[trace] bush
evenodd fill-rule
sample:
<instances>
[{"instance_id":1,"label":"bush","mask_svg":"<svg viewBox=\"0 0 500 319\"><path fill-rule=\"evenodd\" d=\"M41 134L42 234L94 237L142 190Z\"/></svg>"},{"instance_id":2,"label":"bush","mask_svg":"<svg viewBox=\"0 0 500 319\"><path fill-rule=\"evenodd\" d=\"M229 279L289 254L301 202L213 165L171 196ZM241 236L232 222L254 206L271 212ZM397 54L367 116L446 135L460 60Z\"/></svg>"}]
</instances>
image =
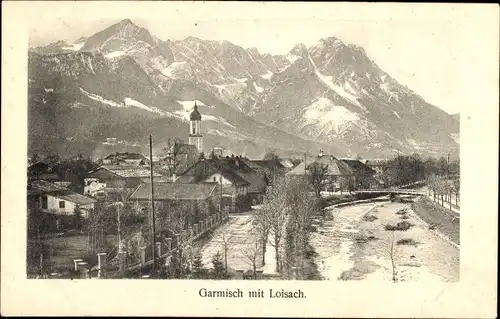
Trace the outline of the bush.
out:
<instances>
[{"instance_id":1,"label":"bush","mask_svg":"<svg viewBox=\"0 0 500 319\"><path fill-rule=\"evenodd\" d=\"M361 244L365 244L371 241L374 241L380 239L372 235L368 236L362 235L357 235L355 239L356 243Z\"/></svg>"},{"instance_id":2,"label":"bush","mask_svg":"<svg viewBox=\"0 0 500 319\"><path fill-rule=\"evenodd\" d=\"M399 222L395 225L386 224L384 228L385 228L386 231L405 231L409 229L410 227L414 226L413 224L407 221L401 221L403 222Z\"/></svg>"},{"instance_id":3,"label":"bush","mask_svg":"<svg viewBox=\"0 0 500 319\"><path fill-rule=\"evenodd\" d=\"M408 211L407 209L402 209L398 211L394 214L401 215L405 215L409 212Z\"/></svg>"},{"instance_id":4,"label":"bush","mask_svg":"<svg viewBox=\"0 0 500 319\"><path fill-rule=\"evenodd\" d=\"M318 201L318 205L320 210L321 210L329 206L330 206L330 202L326 199L324 198L320 198Z\"/></svg>"},{"instance_id":5,"label":"bush","mask_svg":"<svg viewBox=\"0 0 500 319\"><path fill-rule=\"evenodd\" d=\"M366 221L371 222L378 219L379 218L373 215L364 215L362 219L364 220L362 221Z\"/></svg>"},{"instance_id":6,"label":"bush","mask_svg":"<svg viewBox=\"0 0 500 319\"><path fill-rule=\"evenodd\" d=\"M397 241L397 245L408 245L417 246L419 243L416 241L410 238L406 238Z\"/></svg>"},{"instance_id":7,"label":"bush","mask_svg":"<svg viewBox=\"0 0 500 319\"><path fill-rule=\"evenodd\" d=\"M406 215L401 215L400 218L406 220L410 218Z\"/></svg>"}]
</instances>

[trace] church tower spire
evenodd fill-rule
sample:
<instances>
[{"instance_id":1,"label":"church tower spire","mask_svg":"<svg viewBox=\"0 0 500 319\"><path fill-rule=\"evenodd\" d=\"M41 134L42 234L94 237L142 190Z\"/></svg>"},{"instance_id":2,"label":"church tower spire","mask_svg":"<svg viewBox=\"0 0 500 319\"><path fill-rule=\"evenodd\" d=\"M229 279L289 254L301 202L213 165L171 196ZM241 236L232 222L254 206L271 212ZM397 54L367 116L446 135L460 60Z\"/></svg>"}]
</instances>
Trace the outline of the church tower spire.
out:
<instances>
[{"instance_id":1,"label":"church tower spire","mask_svg":"<svg viewBox=\"0 0 500 319\"><path fill-rule=\"evenodd\" d=\"M196 76L195 79L195 97L194 106L193 110L190 115L190 125L189 140L189 144L196 146L199 153L203 152L203 136L201 133L201 115L198 109L196 98Z\"/></svg>"}]
</instances>

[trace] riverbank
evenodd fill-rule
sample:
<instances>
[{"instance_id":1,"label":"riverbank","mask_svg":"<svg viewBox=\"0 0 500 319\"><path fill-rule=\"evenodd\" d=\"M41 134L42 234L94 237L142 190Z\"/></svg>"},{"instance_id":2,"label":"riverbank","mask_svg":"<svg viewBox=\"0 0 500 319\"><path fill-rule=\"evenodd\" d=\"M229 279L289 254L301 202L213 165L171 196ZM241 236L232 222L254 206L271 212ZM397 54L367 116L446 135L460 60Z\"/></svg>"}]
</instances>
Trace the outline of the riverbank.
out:
<instances>
[{"instance_id":1,"label":"riverbank","mask_svg":"<svg viewBox=\"0 0 500 319\"><path fill-rule=\"evenodd\" d=\"M424 197L417 200L412 204L412 208L419 217L428 224L433 226L439 233L441 233L454 243L460 246L460 215L443 207L427 198Z\"/></svg>"},{"instance_id":2,"label":"riverbank","mask_svg":"<svg viewBox=\"0 0 500 319\"><path fill-rule=\"evenodd\" d=\"M354 205L329 209L327 217L312 236L311 243L317 254L315 261L323 278L327 280L368 280L397 281L438 281L453 282L459 279L459 251L457 247L451 244L431 231L426 223L416 216L411 207L412 203L396 203L388 201L368 204ZM386 230L386 225L395 225L399 222L407 222L410 227L405 231L394 231Z\"/></svg>"}]
</instances>

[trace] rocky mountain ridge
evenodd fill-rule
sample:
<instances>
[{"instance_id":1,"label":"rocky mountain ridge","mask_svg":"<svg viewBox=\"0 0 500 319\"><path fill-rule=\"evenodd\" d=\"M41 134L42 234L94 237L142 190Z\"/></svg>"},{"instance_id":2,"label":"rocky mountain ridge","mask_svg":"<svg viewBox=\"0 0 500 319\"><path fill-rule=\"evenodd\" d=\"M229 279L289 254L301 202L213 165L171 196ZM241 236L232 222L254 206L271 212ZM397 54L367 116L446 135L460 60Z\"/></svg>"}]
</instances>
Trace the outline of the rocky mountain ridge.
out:
<instances>
[{"instance_id":1,"label":"rocky mountain ridge","mask_svg":"<svg viewBox=\"0 0 500 319\"><path fill-rule=\"evenodd\" d=\"M237 144L241 128L245 126L245 139L252 141L256 153L265 152L264 148L281 148L286 144L289 151L304 152L325 148L340 156L358 155L369 157L393 155L396 150L407 153L416 152L428 155L459 151L459 122L452 116L427 102L414 92L399 83L375 64L361 47L346 44L334 37L325 38L309 48L301 43L284 55L262 54L256 48L245 49L228 41L209 41L191 37L178 41L161 41L146 30L126 19L72 45L63 41L30 50L30 92L38 92L38 102L44 89L52 89L73 104L77 103L109 106L114 103L121 106L121 110L130 109L153 121L161 121L166 117L182 121L191 107L190 103L196 98L205 108L207 132L217 139L225 140L222 144ZM270 140L271 136L259 136L259 126L277 131L284 140ZM124 115L117 118L134 121L136 115ZM292 141L295 137L299 141L296 146Z\"/></svg>"}]
</instances>

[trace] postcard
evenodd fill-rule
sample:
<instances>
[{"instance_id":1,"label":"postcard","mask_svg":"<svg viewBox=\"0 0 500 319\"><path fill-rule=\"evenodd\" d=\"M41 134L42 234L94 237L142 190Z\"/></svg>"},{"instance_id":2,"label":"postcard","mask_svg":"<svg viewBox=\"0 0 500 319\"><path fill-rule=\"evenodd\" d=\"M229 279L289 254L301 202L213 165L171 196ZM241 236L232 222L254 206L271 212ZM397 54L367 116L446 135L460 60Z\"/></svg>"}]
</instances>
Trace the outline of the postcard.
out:
<instances>
[{"instance_id":1,"label":"postcard","mask_svg":"<svg viewBox=\"0 0 500 319\"><path fill-rule=\"evenodd\" d=\"M453 4L249 2L50 1L38 2L7 1L2 4L2 315L227 316L496 318L498 126L498 5Z\"/></svg>"}]
</instances>

